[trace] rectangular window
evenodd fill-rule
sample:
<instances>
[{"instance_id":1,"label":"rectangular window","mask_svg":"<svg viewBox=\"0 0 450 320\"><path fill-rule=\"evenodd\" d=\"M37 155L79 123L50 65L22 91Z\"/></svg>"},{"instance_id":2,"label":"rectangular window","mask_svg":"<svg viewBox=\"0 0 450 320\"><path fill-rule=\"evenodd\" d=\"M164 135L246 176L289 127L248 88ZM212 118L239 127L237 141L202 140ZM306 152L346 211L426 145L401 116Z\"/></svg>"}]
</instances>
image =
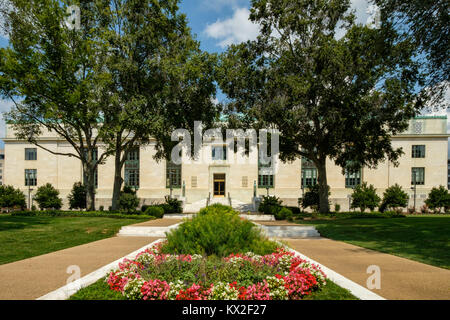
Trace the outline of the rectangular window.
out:
<instances>
[{"instance_id":1,"label":"rectangular window","mask_svg":"<svg viewBox=\"0 0 450 320\"><path fill-rule=\"evenodd\" d=\"M425 183L425 168L423 167L413 167L411 171L411 185L424 185Z\"/></svg>"},{"instance_id":2,"label":"rectangular window","mask_svg":"<svg viewBox=\"0 0 450 320\"><path fill-rule=\"evenodd\" d=\"M425 156L425 145L413 145L412 148L412 158L424 158Z\"/></svg>"},{"instance_id":3,"label":"rectangular window","mask_svg":"<svg viewBox=\"0 0 450 320\"><path fill-rule=\"evenodd\" d=\"M273 188L274 186L274 176L272 175L259 175L258 178L258 187L261 188L268 188L266 187Z\"/></svg>"},{"instance_id":4,"label":"rectangular window","mask_svg":"<svg viewBox=\"0 0 450 320\"><path fill-rule=\"evenodd\" d=\"M317 169L315 168L304 168L303 170L302 168L301 184L302 188L308 188L317 184Z\"/></svg>"},{"instance_id":5,"label":"rectangular window","mask_svg":"<svg viewBox=\"0 0 450 320\"><path fill-rule=\"evenodd\" d=\"M25 186L36 186L37 184L37 169L25 169Z\"/></svg>"},{"instance_id":6,"label":"rectangular window","mask_svg":"<svg viewBox=\"0 0 450 320\"><path fill-rule=\"evenodd\" d=\"M127 153L125 163L124 173L125 177L124 176L125 185L130 187L139 188L139 171L140 167L139 158L140 160L139 148L136 148Z\"/></svg>"},{"instance_id":7,"label":"rectangular window","mask_svg":"<svg viewBox=\"0 0 450 320\"><path fill-rule=\"evenodd\" d=\"M37 148L25 148L25 160L37 160Z\"/></svg>"},{"instance_id":8,"label":"rectangular window","mask_svg":"<svg viewBox=\"0 0 450 320\"><path fill-rule=\"evenodd\" d=\"M178 165L168 161L166 163L166 188L181 188L181 164Z\"/></svg>"},{"instance_id":9,"label":"rectangular window","mask_svg":"<svg viewBox=\"0 0 450 320\"><path fill-rule=\"evenodd\" d=\"M361 169L357 170L346 170L345 173L345 187L348 188L353 188L361 184Z\"/></svg>"},{"instance_id":10,"label":"rectangular window","mask_svg":"<svg viewBox=\"0 0 450 320\"><path fill-rule=\"evenodd\" d=\"M227 146L225 145L223 146L212 146L212 160L227 160Z\"/></svg>"}]
</instances>

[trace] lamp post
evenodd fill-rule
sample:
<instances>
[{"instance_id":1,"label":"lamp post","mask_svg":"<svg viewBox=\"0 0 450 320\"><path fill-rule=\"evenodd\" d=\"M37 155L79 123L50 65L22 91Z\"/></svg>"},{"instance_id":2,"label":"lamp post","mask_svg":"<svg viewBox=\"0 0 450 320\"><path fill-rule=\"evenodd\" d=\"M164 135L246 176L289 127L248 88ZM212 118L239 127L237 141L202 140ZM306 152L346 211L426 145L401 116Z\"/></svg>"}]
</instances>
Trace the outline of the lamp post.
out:
<instances>
[{"instance_id":1,"label":"lamp post","mask_svg":"<svg viewBox=\"0 0 450 320\"><path fill-rule=\"evenodd\" d=\"M413 211L415 214L416 208L416 179L417 171L414 171L413 174L413 187L410 188L414 191L413 196Z\"/></svg>"}]
</instances>

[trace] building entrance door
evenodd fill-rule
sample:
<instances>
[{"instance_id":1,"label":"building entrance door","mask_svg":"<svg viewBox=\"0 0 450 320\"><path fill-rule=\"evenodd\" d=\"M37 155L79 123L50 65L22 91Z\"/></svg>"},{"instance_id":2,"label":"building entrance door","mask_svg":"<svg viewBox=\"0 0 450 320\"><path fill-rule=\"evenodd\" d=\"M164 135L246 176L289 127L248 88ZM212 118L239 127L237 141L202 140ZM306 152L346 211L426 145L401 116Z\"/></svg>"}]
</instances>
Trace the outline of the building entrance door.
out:
<instances>
[{"instance_id":1,"label":"building entrance door","mask_svg":"<svg viewBox=\"0 0 450 320\"><path fill-rule=\"evenodd\" d=\"M213 178L214 196L215 197L225 197L225 174L214 174Z\"/></svg>"}]
</instances>

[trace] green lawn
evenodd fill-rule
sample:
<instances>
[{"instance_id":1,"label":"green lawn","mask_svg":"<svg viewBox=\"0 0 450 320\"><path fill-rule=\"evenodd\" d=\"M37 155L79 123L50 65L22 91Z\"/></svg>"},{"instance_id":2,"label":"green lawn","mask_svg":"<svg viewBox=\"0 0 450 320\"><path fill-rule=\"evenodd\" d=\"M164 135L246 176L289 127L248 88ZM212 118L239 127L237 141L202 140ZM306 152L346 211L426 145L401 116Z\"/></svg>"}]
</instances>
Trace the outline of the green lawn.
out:
<instances>
[{"instance_id":1,"label":"green lawn","mask_svg":"<svg viewBox=\"0 0 450 320\"><path fill-rule=\"evenodd\" d=\"M299 224L314 224L322 236L332 239L342 241L362 247L403 257L443 268L450 269L450 215L414 215L403 218L384 218L373 219L369 218L361 219L347 219L298 221Z\"/></svg>"},{"instance_id":2,"label":"green lawn","mask_svg":"<svg viewBox=\"0 0 450 320\"><path fill-rule=\"evenodd\" d=\"M80 290L69 298L71 300L126 300L121 293L111 290L110 290L108 285L103 278L93 284L87 287ZM306 300L359 300L352 295L349 291L340 287L331 281L327 281L327 285L319 291L313 293L309 296L304 299Z\"/></svg>"},{"instance_id":3,"label":"green lawn","mask_svg":"<svg viewBox=\"0 0 450 320\"><path fill-rule=\"evenodd\" d=\"M0 215L0 264L4 264L75 246L98 240L114 236L122 226L141 222L147 219L122 219L90 217L25 217L6 215Z\"/></svg>"}]
</instances>

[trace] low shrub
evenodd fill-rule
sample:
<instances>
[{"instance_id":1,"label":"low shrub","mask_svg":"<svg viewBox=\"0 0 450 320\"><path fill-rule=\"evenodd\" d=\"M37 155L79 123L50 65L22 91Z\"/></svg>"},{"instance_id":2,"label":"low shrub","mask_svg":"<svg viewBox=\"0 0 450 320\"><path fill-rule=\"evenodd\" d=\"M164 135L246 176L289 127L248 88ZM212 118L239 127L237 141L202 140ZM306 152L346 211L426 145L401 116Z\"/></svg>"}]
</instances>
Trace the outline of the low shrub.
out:
<instances>
[{"instance_id":1,"label":"low shrub","mask_svg":"<svg viewBox=\"0 0 450 320\"><path fill-rule=\"evenodd\" d=\"M293 214L291 210L285 207L283 207L276 213L275 214L275 219L278 220L292 219Z\"/></svg>"},{"instance_id":2,"label":"low shrub","mask_svg":"<svg viewBox=\"0 0 450 320\"><path fill-rule=\"evenodd\" d=\"M213 205L201 210L198 215L191 220L187 220L176 229L171 231L167 235L167 242L162 248L162 252L166 253L183 254L198 254L215 255L223 257L232 253L243 253L251 251L257 254L265 254L273 252L277 247L276 243L268 240L254 224L247 220L240 218L237 212L227 206L217 205Z\"/></svg>"},{"instance_id":3,"label":"low shrub","mask_svg":"<svg viewBox=\"0 0 450 320\"><path fill-rule=\"evenodd\" d=\"M131 187L127 186L125 186L119 197L119 206L120 210L130 214L134 213L139 204L139 199L136 194L136 193Z\"/></svg>"},{"instance_id":4,"label":"low shrub","mask_svg":"<svg viewBox=\"0 0 450 320\"><path fill-rule=\"evenodd\" d=\"M166 195L165 200L166 201L164 207L165 213L182 213L183 211L182 205L182 201L179 200L175 198L172 198Z\"/></svg>"},{"instance_id":5,"label":"low shrub","mask_svg":"<svg viewBox=\"0 0 450 320\"><path fill-rule=\"evenodd\" d=\"M275 196L263 196L260 204L258 208L258 211L263 213L266 214L270 214L274 215L276 213L280 210L282 205L282 201L279 198Z\"/></svg>"},{"instance_id":6,"label":"low shrub","mask_svg":"<svg viewBox=\"0 0 450 320\"><path fill-rule=\"evenodd\" d=\"M339 212L341 208L340 204L335 203L337 204L334 205L334 210L337 214Z\"/></svg>"},{"instance_id":7,"label":"low shrub","mask_svg":"<svg viewBox=\"0 0 450 320\"><path fill-rule=\"evenodd\" d=\"M156 205L154 206L148 206L144 213L146 215L154 216L156 218L161 218L163 217L165 212L163 208L160 206Z\"/></svg>"},{"instance_id":8,"label":"low shrub","mask_svg":"<svg viewBox=\"0 0 450 320\"><path fill-rule=\"evenodd\" d=\"M301 213L301 211L299 207L293 206L283 206L286 208L290 210L291 210L291 211L293 215L297 215Z\"/></svg>"},{"instance_id":9,"label":"low shrub","mask_svg":"<svg viewBox=\"0 0 450 320\"><path fill-rule=\"evenodd\" d=\"M50 210L45 211L18 211L11 214L14 216L32 216L55 217L103 217L107 218L130 219L147 219L151 220L156 218L153 216L130 214L113 213L111 212L107 213L98 211L70 211Z\"/></svg>"}]
</instances>

